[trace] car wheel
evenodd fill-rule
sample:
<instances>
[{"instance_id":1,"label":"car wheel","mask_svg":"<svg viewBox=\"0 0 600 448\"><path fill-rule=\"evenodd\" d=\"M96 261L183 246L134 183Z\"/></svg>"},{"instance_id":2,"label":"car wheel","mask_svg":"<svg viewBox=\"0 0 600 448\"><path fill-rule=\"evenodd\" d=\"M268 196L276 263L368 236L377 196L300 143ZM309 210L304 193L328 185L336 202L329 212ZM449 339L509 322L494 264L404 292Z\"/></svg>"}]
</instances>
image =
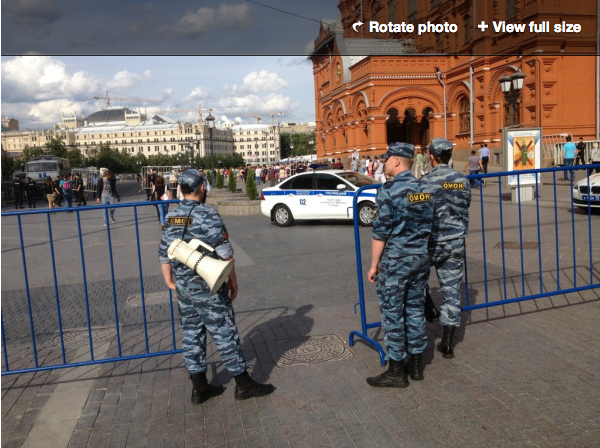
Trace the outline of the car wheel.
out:
<instances>
[{"instance_id":1,"label":"car wheel","mask_svg":"<svg viewBox=\"0 0 600 448\"><path fill-rule=\"evenodd\" d=\"M279 226L283 227L290 226L294 221L293 215L288 207L284 205L280 204L274 208L273 212L274 222Z\"/></svg>"},{"instance_id":2,"label":"car wheel","mask_svg":"<svg viewBox=\"0 0 600 448\"><path fill-rule=\"evenodd\" d=\"M358 219L361 226L369 227L373 225L374 206L371 202L366 202L359 205L358 210Z\"/></svg>"}]
</instances>

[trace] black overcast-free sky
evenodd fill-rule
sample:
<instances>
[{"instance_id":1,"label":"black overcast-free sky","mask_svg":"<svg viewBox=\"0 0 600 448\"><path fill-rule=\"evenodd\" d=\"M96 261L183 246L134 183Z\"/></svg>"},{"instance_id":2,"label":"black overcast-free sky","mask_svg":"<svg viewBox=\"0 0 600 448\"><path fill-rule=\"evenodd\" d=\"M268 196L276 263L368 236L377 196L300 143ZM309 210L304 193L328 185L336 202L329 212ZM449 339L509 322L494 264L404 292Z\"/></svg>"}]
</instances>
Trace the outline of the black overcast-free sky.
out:
<instances>
[{"instance_id":1,"label":"black overcast-free sky","mask_svg":"<svg viewBox=\"0 0 600 448\"><path fill-rule=\"evenodd\" d=\"M30 53L53 55L282 55L305 55L318 34L321 18L338 18L337 0L232 0L228 2L171 0L167 1L118 1L114 0L92 1L70 0L2 0L1 31L3 55L20 55Z\"/></svg>"}]
</instances>

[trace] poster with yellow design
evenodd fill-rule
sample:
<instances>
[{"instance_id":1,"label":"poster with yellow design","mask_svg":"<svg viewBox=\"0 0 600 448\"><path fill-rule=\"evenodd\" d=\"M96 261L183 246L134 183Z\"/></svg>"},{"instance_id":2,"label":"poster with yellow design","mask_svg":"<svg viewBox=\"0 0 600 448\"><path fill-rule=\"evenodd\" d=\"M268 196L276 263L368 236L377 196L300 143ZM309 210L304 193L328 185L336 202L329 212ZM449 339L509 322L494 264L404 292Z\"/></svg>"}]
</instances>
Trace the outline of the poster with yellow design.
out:
<instances>
[{"instance_id":1,"label":"poster with yellow design","mask_svg":"<svg viewBox=\"0 0 600 448\"><path fill-rule=\"evenodd\" d=\"M507 186L532 185L540 182L540 174L527 171L540 169L541 152L541 128L518 129L504 129L503 136L503 146L505 149L504 171L523 172L518 175L507 176Z\"/></svg>"}]
</instances>

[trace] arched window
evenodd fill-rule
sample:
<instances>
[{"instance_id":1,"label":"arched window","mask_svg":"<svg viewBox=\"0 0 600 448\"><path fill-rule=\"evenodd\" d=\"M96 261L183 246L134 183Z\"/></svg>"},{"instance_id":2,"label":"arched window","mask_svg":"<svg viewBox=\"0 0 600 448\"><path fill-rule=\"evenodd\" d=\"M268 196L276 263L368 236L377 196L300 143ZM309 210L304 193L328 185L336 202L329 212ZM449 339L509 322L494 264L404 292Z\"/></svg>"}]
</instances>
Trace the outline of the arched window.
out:
<instances>
[{"instance_id":1,"label":"arched window","mask_svg":"<svg viewBox=\"0 0 600 448\"><path fill-rule=\"evenodd\" d=\"M391 108L386 112L389 117L386 122L387 138L387 142L388 144L402 140L402 135L401 131L402 129L400 121L398 115L398 110L395 108Z\"/></svg>"},{"instance_id":2,"label":"arched window","mask_svg":"<svg viewBox=\"0 0 600 448\"><path fill-rule=\"evenodd\" d=\"M417 0L407 0L407 13L408 21L411 22L415 22L417 18Z\"/></svg>"},{"instance_id":3,"label":"arched window","mask_svg":"<svg viewBox=\"0 0 600 448\"><path fill-rule=\"evenodd\" d=\"M470 111L469 102L467 98L464 96L459 99L459 133L464 133L470 131Z\"/></svg>"},{"instance_id":4,"label":"arched window","mask_svg":"<svg viewBox=\"0 0 600 448\"><path fill-rule=\"evenodd\" d=\"M463 43L466 44L470 42L471 41L470 24L470 17L468 14L464 16L463 21L463 30L464 36Z\"/></svg>"},{"instance_id":5,"label":"arched window","mask_svg":"<svg viewBox=\"0 0 600 448\"><path fill-rule=\"evenodd\" d=\"M506 0L506 19L507 21L511 21L516 19L516 15L517 1L515 0Z\"/></svg>"},{"instance_id":6,"label":"arched window","mask_svg":"<svg viewBox=\"0 0 600 448\"><path fill-rule=\"evenodd\" d=\"M396 23L396 15L395 0L388 0L388 18L390 22L395 23Z\"/></svg>"},{"instance_id":7,"label":"arched window","mask_svg":"<svg viewBox=\"0 0 600 448\"><path fill-rule=\"evenodd\" d=\"M379 22L379 15L382 9L378 1L376 0L371 4L371 20Z\"/></svg>"}]
</instances>

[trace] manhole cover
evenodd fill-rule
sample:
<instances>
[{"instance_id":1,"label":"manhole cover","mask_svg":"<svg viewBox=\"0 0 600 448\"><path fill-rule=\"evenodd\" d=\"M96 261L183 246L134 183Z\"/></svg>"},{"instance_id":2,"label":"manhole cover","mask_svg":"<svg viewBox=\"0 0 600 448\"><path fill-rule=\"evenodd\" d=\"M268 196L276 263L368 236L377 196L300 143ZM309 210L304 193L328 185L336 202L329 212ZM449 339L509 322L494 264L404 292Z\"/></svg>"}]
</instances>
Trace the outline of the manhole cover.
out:
<instances>
[{"instance_id":1,"label":"manhole cover","mask_svg":"<svg viewBox=\"0 0 600 448\"><path fill-rule=\"evenodd\" d=\"M144 293L145 305L152 305L169 304L169 295L167 290L163 292ZM133 307L142 307L142 297L141 293L128 296L126 302L126 306Z\"/></svg>"},{"instance_id":2,"label":"manhole cover","mask_svg":"<svg viewBox=\"0 0 600 448\"><path fill-rule=\"evenodd\" d=\"M65 348L69 348L81 346L89 344L89 333L87 328L81 328L67 329L63 330L63 339ZM92 327L91 331L93 343L110 342L116 339L116 326L103 326L101 327ZM49 344L51 346L61 348L61 343L60 334L57 330L54 334Z\"/></svg>"},{"instance_id":3,"label":"manhole cover","mask_svg":"<svg viewBox=\"0 0 600 448\"><path fill-rule=\"evenodd\" d=\"M513 249L517 250L522 248L524 250L533 250L538 249L539 245L537 242L523 242L522 245L518 242L514 241L503 241L505 243L499 242L493 247L497 249L503 248L506 249Z\"/></svg>"},{"instance_id":4,"label":"manhole cover","mask_svg":"<svg viewBox=\"0 0 600 448\"><path fill-rule=\"evenodd\" d=\"M313 336L282 341L277 344L280 353L278 357L277 366L282 367L297 365L302 365L323 362L343 360L353 358L354 354L339 336L335 335L324 335L320 336Z\"/></svg>"}]
</instances>

